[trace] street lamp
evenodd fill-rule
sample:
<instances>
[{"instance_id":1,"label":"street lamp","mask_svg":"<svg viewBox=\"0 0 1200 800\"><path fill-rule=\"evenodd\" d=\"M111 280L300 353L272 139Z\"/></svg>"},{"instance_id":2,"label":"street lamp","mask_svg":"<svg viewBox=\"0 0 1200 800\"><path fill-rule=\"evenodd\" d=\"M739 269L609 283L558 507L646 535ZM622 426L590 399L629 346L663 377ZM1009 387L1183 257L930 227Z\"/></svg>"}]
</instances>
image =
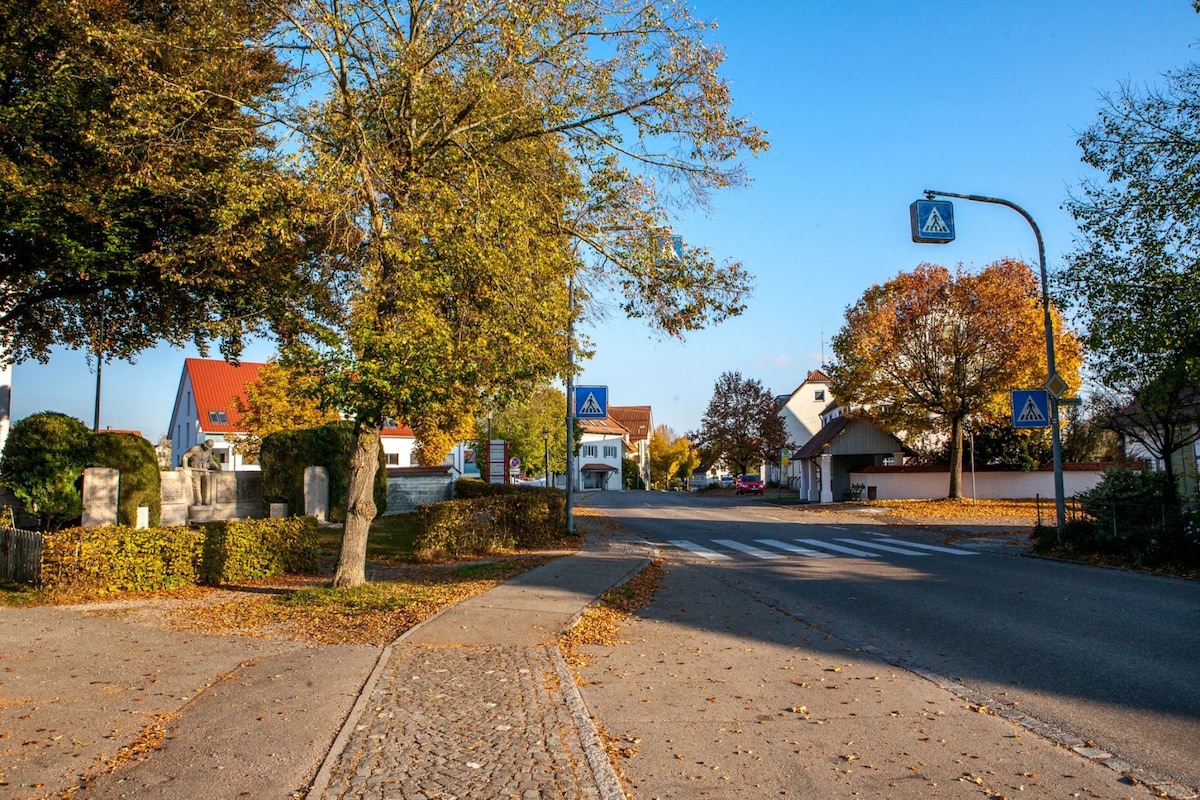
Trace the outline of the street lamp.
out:
<instances>
[{"instance_id":1,"label":"street lamp","mask_svg":"<svg viewBox=\"0 0 1200 800\"><path fill-rule=\"evenodd\" d=\"M549 460L548 447L549 431L547 428L543 428L542 435L544 446L544 482L546 487L550 487L549 468Z\"/></svg>"},{"instance_id":2,"label":"street lamp","mask_svg":"<svg viewBox=\"0 0 1200 800\"><path fill-rule=\"evenodd\" d=\"M1061 381L1056 370L1053 325L1050 304L1044 242L1039 228L1030 214L1018 205L1003 199L985 196L953 193L925 189L924 194L929 201L936 197L948 197L1006 206L1020 214L1032 228L1037 242L1040 273L1045 343L1048 371L1048 384ZM1056 536L1061 542L1065 518L1065 500L1062 453L1059 414L1059 391L1048 391L1050 408L1056 509Z\"/></svg>"}]
</instances>

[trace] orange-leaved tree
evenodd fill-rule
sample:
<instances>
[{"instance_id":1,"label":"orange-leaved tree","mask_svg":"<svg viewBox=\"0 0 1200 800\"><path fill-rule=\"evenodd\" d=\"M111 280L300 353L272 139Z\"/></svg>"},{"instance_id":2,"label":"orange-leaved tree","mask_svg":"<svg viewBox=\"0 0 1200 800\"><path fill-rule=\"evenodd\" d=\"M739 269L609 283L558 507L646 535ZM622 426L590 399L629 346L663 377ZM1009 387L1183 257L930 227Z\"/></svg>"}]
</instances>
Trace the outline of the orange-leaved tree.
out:
<instances>
[{"instance_id":1,"label":"orange-leaved tree","mask_svg":"<svg viewBox=\"0 0 1200 800\"><path fill-rule=\"evenodd\" d=\"M846 324L832 341L835 362L829 370L833 395L845 404L869 411L880 423L909 436L931 433L949 434L951 467L949 497L961 498L962 445L964 422L969 418L996 420L1007 414L1009 390L1043 385L1047 378L1043 309L1037 281L1028 264L1005 258L977 272L925 263L867 291L846 313ZM1057 371L1072 386L1078 387L1082 348L1079 338L1065 327L1056 309L1052 309Z\"/></svg>"},{"instance_id":2,"label":"orange-leaved tree","mask_svg":"<svg viewBox=\"0 0 1200 800\"><path fill-rule=\"evenodd\" d=\"M234 448L248 460L253 461L258 458L263 438L272 433L314 427L339 419L339 414L332 407L322 404L319 398L319 380L318 375L291 370L272 359L260 367L255 381L245 385L246 403L239 398L233 399L240 415L240 428L245 432L234 436Z\"/></svg>"}]
</instances>

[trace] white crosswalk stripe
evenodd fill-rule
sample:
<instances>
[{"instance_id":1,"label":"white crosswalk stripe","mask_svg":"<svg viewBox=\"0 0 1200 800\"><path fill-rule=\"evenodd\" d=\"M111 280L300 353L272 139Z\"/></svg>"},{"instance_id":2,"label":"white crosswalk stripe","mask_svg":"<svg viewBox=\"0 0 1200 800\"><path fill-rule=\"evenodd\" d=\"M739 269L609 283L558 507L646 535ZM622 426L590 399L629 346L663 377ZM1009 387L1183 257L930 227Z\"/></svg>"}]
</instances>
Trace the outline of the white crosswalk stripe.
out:
<instances>
[{"instance_id":1,"label":"white crosswalk stripe","mask_svg":"<svg viewBox=\"0 0 1200 800\"><path fill-rule=\"evenodd\" d=\"M924 557L940 553L951 555L978 555L974 551L909 542L887 538L870 541L848 538L839 538L834 541L815 539L794 539L795 544L776 539L756 539L753 544L730 539L715 539L700 543L689 540L668 540L667 544L710 561L729 561L734 557L721 550L731 551L762 560L780 560L789 556L812 559L820 559L850 556L861 558L881 558L883 553L914 557Z\"/></svg>"},{"instance_id":2,"label":"white crosswalk stripe","mask_svg":"<svg viewBox=\"0 0 1200 800\"><path fill-rule=\"evenodd\" d=\"M791 553L805 557L812 558L834 558L832 554L801 547L778 540L774 539L758 539L756 542Z\"/></svg>"},{"instance_id":3,"label":"white crosswalk stripe","mask_svg":"<svg viewBox=\"0 0 1200 800\"><path fill-rule=\"evenodd\" d=\"M764 560L780 559L786 557L781 554L769 552L750 545L732 540L722 539L715 539L714 543L745 553Z\"/></svg>"},{"instance_id":4,"label":"white crosswalk stripe","mask_svg":"<svg viewBox=\"0 0 1200 800\"><path fill-rule=\"evenodd\" d=\"M839 538L838 541L844 542L849 544L902 555L918 557L924 557L931 554L914 550L898 548L888 545L846 538Z\"/></svg>"},{"instance_id":5,"label":"white crosswalk stripe","mask_svg":"<svg viewBox=\"0 0 1200 800\"><path fill-rule=\"evenodd\" d=\"M690 541L684 540L670 540L668 543L676 547L703 557L709 560L730 560L731 557L701 546Z\"/></svg>"},{"instance_id":6,"label":"white crosswalk stripe","mask_svg":"<svg viewBox=\"0 0 1200 800\"><path fill-rule=\"evenodd\" d=\"M839 545L821 540L813 539L798 539L795 541L802 542L817 547L834 551L853 556L868 558L879 558L879 554Z\"/></svg>"},{"instance_id":7,"label":"white crosswalk stripe","mask_svg":"<svg viewBox=\"0 0 1200 800\"><path fill-rule=\"evenodd\" d=\"M960 549L911 542L907 542L893 539L884 538L877 540L884 543L898 545L909 548L915 548L954 555L964 555L971 556L978 555L977 552Z\"/></svg>"}]
</instances>

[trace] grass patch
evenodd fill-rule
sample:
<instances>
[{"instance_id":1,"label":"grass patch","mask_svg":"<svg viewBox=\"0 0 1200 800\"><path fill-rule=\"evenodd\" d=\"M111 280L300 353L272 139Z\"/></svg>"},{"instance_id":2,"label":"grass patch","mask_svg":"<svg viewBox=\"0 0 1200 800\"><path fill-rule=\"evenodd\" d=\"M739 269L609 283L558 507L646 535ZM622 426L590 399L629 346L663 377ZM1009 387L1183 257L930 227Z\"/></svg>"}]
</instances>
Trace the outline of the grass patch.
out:
<instances>
[{"instance_id":1,"label":"grass patch","mask_svg":"<svg viewBox=\"0 0 1200 800\"><path fill-rule=\"evenodd\" d=\"M0 605L11 607L26 607L47 604L47 597L43 591L26 585L5 581L0 581Z\"/></svg>"},{"instance_id":2,"label":"grass patch","mask_svg":"<svg viewBox=\"0 0 1200 800\"><path fill-rule=\"evenodd\" d=\"M371 561L391 564L411 561L415 550L415 524L411 513L377 517L371 524L367 542L367 558ZM318 541L322 554L329 557L336 558L340 551L342 536L342 526L320 527L318 534Z\"/></svg>"}]
</instances>

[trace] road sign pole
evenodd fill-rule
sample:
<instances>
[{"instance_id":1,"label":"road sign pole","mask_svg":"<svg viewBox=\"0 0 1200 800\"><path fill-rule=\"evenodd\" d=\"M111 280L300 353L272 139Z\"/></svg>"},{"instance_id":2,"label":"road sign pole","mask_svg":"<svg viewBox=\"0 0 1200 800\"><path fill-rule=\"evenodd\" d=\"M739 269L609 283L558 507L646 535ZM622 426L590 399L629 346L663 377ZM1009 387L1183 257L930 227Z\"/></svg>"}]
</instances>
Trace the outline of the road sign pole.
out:
<instances>
[{"instance_id":1,"label":"road sign pole","mask_svg":"<svg viewBox=\"0 0 1200 800\"><path fill-rule=\"evenodd\" d=\"M574 391L573 372L574 362L573 339L574 305L574 283L572 274L568 281L567 367L566 382L566 451L565 500L566 534L569 538L574 535L574 503L573 498L574 450L575 446L574 437Z\"/></svg>"},{"instance_id":2,"label":"road sign pole","mask_svg":"<svg viewBox=\"0 0 1200 800\"><path fill-rule=\"evenodd\" d=\"M1003 205L1019 213L1032 228L1037 242L1041 282L1045 343L1049 377L1056 376L1055 352L1044 243L1040 230L1031 215L1018 205L1003 199L984 196L952 193L925 189L924 195L931 200L935 197L951 197L972 201ZM1065 497L1058 397L1052 392L1049 397L1054 469L1054 480L1056 507L1056 539L1062 541L1065 522Z\"/></svg>"}]
</instances>

